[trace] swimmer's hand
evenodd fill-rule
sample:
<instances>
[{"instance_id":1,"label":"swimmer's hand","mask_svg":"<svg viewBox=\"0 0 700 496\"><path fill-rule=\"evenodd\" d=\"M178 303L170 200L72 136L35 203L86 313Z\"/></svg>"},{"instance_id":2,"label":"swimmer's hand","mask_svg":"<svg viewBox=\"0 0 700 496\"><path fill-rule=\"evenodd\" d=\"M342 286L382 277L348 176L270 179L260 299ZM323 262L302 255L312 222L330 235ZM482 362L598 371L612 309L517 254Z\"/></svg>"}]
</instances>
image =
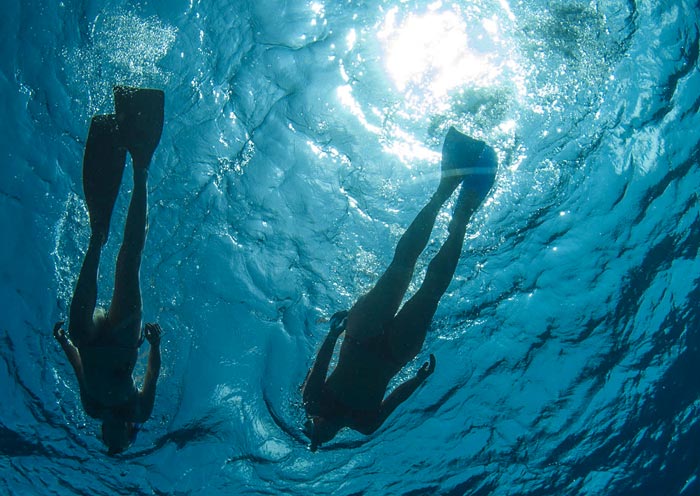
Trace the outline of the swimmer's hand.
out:
<instances>
[{"instance_id":1,"label":"swimmer's hand","mask_svg":"<svg viewBox=\"0 0 700 496\"><path fill-rule=\"evenodd\" d=\"M146 339L152 347L159 347L162 334L162 329L159 324L155 323L146 323L144 331L145 337Z\"/></svg>"},{"instance_id":2,"label":"swimmer's hand","mask_svg":"<svg viewBox=\"0 0 700 496\"><path fill-rule=\"evenodd\" d=\"M429 362L425 362L423 366L419 369L416 375L421 381L422 383L425 379L432 374L435 368L436 361L434 355L430 354Z\"/></svg>"},{"instance_id":3,"label":"swimmer's hand","mask_svg":"<svg viewBox=\"0 0 700 496\"><path fill-rule=\"evenodd\" d=\"M59 321L55 323L53 330L53 335L56 340L60 343L61 343L68 340L64 330L63 329L64 321Z\"/></svg>"},{"instance_id":4,"label":"swimmer's hand","mask_svg":"<svg viewBox=\"0 0 700 496\"><path fill-rule=\"evenodd\" d=\"M347 310L343 311L337 312L330 318L330 333L335 336L338 336L345 330L347 322L347 317L349 312Z\"/></svg>"},{"instance_id":5,"label":"swimmer's hand","mask_svg":"<svg viewBox=\"0 0 700 496\"><path fill-rule=\"evenodd\" d=\"M64 321L59 321L55 323L53 330L53 335L66 355L82 387L82 382L84 378L81 359L78 350L71 342L63 329Z\"/></svg>"}]
</instances>

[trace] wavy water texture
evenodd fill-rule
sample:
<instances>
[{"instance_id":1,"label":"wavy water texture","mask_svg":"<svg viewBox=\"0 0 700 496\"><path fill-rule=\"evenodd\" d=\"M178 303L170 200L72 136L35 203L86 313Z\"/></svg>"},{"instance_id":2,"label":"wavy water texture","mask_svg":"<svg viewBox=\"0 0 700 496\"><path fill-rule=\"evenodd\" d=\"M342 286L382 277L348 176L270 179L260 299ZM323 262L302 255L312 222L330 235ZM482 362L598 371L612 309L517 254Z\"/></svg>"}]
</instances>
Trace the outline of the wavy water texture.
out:
<instances>
[{"instance_id":1,"label":"wavy water texture","mask_svg":"<svg viewBox=\"0 0 700 496\"><path fill-rule=\"evenodd\" d=\"M700 222L697 190L700 128L699 7L695 1L357 1L213 0L60 2L10 1L0 22L6 38L0 59L4 131L0 136L5 163L0 184L0 226L4 232L0 292L5 319L0 327L4 406L0 415L0 491L4 494L223 494L598 495L699 494L700 390L696 376L700 349ZM145 319L164 326L163 365L154 412L134 446L121 457L107 458L98 437L99 425L83 414L72 370L49 333L55 320L64 320L90 232L80 183L82 155L91 115L113 112L111 90L115 84L161 87L166 93L166 127L149 175L149 233L141 272ZM409 377L431 352L438 358L435 375L371 437L345 431L321 450L311 454L303 437L300 386L333 312L348 307L373 284L391 260L397 240L437 185L441 141L450 125L490 142L502 163L493 195L472 220L454 281L443 298L422 353L397 379ZM100 302L107 304L132 181L127 168L100 274ZM441 214L410 289L418 289L427 263L447 234L450 206ZM135 374L144 376L145 350Z\"/></svg>"}]
</instances>

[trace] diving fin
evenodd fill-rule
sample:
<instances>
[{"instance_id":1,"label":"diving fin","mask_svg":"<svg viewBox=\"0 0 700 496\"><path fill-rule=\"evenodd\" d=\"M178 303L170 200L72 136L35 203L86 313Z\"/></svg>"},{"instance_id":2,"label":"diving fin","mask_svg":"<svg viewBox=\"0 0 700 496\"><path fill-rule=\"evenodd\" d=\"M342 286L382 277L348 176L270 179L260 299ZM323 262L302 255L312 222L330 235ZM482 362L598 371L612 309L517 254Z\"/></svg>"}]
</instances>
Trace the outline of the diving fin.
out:
<instances>
[{"instance_id":1,"label":"diving fin","mask_svg":"<svg viewBox=\"0 0 700 496\"><path fill-rule=\"evenodd\" d=\"M493 148L482 141L470 137L451 127L447 134L443 147L443 174L448 173L462 177L462 188L472 192L478 199L480 204L486 197L494 184L497 168L497 157Z\"/></svg>"},{"instance_id":2,"label":"diving fin","mask_svg":"<svg viewBox=\"0 0 700 496\"><path fill-rule=\"evenodd\" d=\"M486 145L483 141L474 139L458 131L454 127L450 127L443 144L442 153L442 172L443 176L463 176L469 174L468 170L477 159Z\"/></svg>"},{"instance_id":3,"label":"diving fin","mask_svg":"<svg viewBox=\"0 0 700 496\"><path fill-rule=\"evenodd\" d=\"M83 162L83 188L89 214L92 233L101 237L103 243L107 241L112 213L120 187L126 159L126 149L121 147L116 115L94 115L91 123L85 148Z\"/></svg>"},{"instance_id":4,"label":"diving fin","mask_svg":"<svg viewBox=\"0 0 700 496\"><path fill-rule=\"evenodd\" d=\"M147 167L158 144L162 133L164 117L164 91L156 89L145 89L122 86L115 86L114 93L116 115L122 142L131 155L136 167Z\"/></svg>"}]
</instances>

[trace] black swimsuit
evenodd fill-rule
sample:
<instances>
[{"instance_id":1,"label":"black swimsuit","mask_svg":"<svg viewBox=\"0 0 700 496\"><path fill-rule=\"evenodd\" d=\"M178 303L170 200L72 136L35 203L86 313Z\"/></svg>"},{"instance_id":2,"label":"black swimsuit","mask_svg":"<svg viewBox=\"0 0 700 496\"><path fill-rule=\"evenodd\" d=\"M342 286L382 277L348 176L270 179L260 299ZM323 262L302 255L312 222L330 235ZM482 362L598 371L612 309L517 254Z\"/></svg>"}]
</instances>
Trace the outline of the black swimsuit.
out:
<instances>
[{"instance_id":1,"label":"black swimsuit","mask_svg":"<svg viewBox=\"0 0 700 496\"><path fill-rule=\"evenodd\" d=\"M401 369L404 365L397 360L392 351L385 331L378 335L369 337L361 340L351 336L346 335L344 338L344 342L361 349L367 354L371 355L386 363L390 364L399 369Z\"/></svg>"},{"instance_id":2,"label":"black swimsuit","mask_svg":"<svg viewBox=\"0 0 700 496\"><path fill-rule=\"evenodd\" d=\"M379 409L367 410L350 406L334 391L330 387L324 386L323 391L323 397L322 416L329 418L336 418L341 420L350 427L358 426L370 426L375 423L379 414ZM377 363L379 368L384 364L390 365L394 370L400 370L403 366L394 356L389 345L386 333L381 334L360 340L346 334L343 341L343 347L349 347L351 355L358 355L366 357L372 362ZM391 375L395 375L393 369Z\"/></svg>"},{"instance_id":3,"label":"black swimsuit","mask_svg":"<svg viewBox=\"0 0 700 496\"><path fill-rule=\"evenodd\" d=\"M85 358L94 352L103 353L113 351L130 354L118 365L111 368L112 374L117 381L127 377L132 385L128 400L115 405L106 405L88 394L86 384L82 384L80 391L81 400L84 409L89 416L96 419L103 419L106 413L128 421L134 418L138 404L138 392L133 383L132 372L138 357L137 352L144 339L143 333L136 346L126 346L108 343L105 339L97 339L90 343L79 347L79 352L84 365L86 361ZM89 365L96 360L87 360ZM89 367L98 367L95 363ZM85 375L85 366L82 371Z\"/></svg>"},{"instance_id":4,"label":"black swimsuit","mask_svg":"<svg viewBox=\"0 0 700 496\"><path fill-rule=\"evenodd\" d=\"M351 407L341 400L337 396L330 388L324 386L323 391L324 402L322 402L321 413L322 417L330 419L340 419L346 426L354 428L357 426L371 426L376 420L378 416L378 411L363 410Z\"/></svg>"},{"instance_id":5,"label":"black swimsuit","mask_svg":"<svg viewBox=\"0 0 700 496\"><path fill-rule=\"evenodd\" d=\"M136 394L126 401L118 405L106 406L101 403L92 397L81 387L80 392L81 402L85 411L91 418L103 420L107 414L108 414L126 421L133 421L136 416L136 407L138 403Z\"/></svg>"}]
</instances>

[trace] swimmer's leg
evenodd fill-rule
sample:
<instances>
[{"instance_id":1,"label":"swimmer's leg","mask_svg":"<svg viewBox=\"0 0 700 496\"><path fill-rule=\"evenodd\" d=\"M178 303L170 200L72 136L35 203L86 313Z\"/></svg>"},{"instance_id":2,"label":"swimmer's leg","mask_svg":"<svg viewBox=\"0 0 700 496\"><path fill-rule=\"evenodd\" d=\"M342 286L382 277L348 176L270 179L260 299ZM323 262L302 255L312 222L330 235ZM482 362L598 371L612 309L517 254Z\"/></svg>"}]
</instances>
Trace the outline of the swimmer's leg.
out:
<instances>
[{"instance_id":1,"label":"swimmer's leg","mask_svg":"<svg viewBox=\"0 0 700 496\"><path fill-rule=\"evenodd\" d=\"M108 315L111 326L115 331L114 339L118 341L122 347L137 346L141 333L142 302L140 288L140 269L142 254L145 243L147 228L147 168L138 168L134 167L134 185L125 226L124 238L117 258L113 298L111 304Z\"/></svg>"},{"instance_id":2,"label":"swimmer's leg","mask_svg":"<svg viewBox=\"0 0 700 496\"><path fill-rule=\"evenodd\" d=\"M449 227L449 235L440 250L429 264L423 284L416 293L401 309L386 331L389 344L393 355L397 362L405 364L414 358L420 351L440 299L447 289L454 275L459 259L468 223L473 213L478 209L484 198L481 183L478 188L474 188L472 178L468 177L462 186ZM495 163L491 175L495 178Z\"/></svg>"},{"instance_id":3,"label":"swimmer's leg","mask_svg":"<svg viewBox=\"0 0 700 496\"><path fill-rule=\"evenodd\" d=\"M124 238L117 259L114 292L109 312L109 319L112 326L116 331L115 338L123 346L137 346L140 339L141 331L142 303L140 287L140 265L147 232L147 177L151 158L160 138L163 122L163 92L158 90L139 90L130 88L116 87L115 92L115 105L123 142L133 157L134 186L125 225Z\"/></svg>"},{"instance_id":4,"label":"swimmer's leg","mask_svg":"<svg viewBox=\"0 0 700 496\"><path fill-rule=\"evenodd\" d=\"M466 173L464 167L474 162L483 148L485 143L471 139L451 128L444 141L440 184L428 203L420 212L399 241L392 262L373 289L359 299L350 311L346 332L359 340L381 332L383 327L395 316L411 280L418 257L426 247L439 210L464 178Z\"/></svg>"},{"instance_id":5,"label":"swimmer's leg","mask_svg":"<svg viewBox=\"0 0 700 496\"><path fill-rule=\"evenodd\" d=\"M395 315L411 280L417 259L426 246L439 210L452 192L442 189L435 193L428 203L420 212L400 239L392 261L388 268L373 288L356 302L349 313L346 333L361 339L381 332L383 324L389 322ZM366 332L370 334L361 335Z\"/></svg>"},{"instance_id":6,"label":"swimmer's leg","mask_svg":"<svg viewBox=\"0 0 700 496\"><path fill-rule=\"evenodd\" d=\"M77 347L93 339L95 330L94 317L97 295L97 280L101 249L108 237L111 217L120 186L126 158L126 150L120 146L115 115L99 115L92 118L83 160L83 187L91 224L91 237L71 303L69 319L70 338Z\"/></svg>"},{"instance_id":7,"label":"swimmer's leg","mask_svg":"<svg viewBox=\"0 0 700 496\"><path fill-rule=\"evenodd\" d=\"M83 263L72 299L69 316L69 336L74 345L79 348L82 344L90 342L94 338L95 328L93 320L97 297L97 280L99 263L103 241L102 237L92 234L90 241Z\"/></svg>"},{"instance_id":8,"label":"swimmer's leg","mask_svg":"<svg viewBox=\"0 0 700 496\"><path fill-rule=\"evenodd\" d=\"M438 213L444 203L464 179L472 175L486 145L483 141L475 140L450 127L443 144L441 167L441 180L437 190L429 202L418 215L399 242L392 263L374 288L360 299L351 310L348 320L347 333L359 339L367 336L367 331L371 335L381 331L382 327L391 321L399 307L412 277L417 258L426 246Z\"/></svg>"}]
</instances>

